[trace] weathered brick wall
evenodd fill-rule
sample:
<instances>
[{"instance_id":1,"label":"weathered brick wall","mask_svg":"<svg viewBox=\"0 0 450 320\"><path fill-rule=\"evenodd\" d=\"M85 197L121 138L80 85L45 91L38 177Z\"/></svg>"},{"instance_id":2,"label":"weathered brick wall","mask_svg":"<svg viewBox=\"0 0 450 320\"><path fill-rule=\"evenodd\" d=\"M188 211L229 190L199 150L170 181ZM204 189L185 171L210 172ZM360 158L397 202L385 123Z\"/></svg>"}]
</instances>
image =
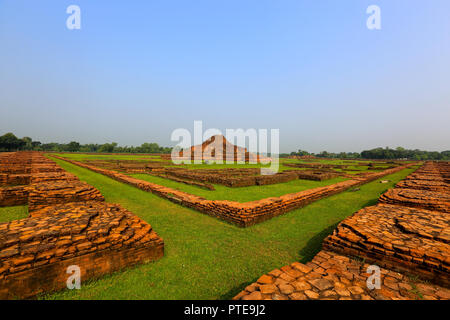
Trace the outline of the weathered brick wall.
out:
<instances>
[{"instance_id":1,"label":"weathered brick wall","mask_svg":"<svg viewBox=\"0 0 450 320\"><path fill-rule=\"evenodd\" d=\"M430 210L435 210L450 213L450 194L441 192L433 191L412 189L400 188L396 188L390 190L385 193L379 198L379 202L382 203L398 205L403 206L423 208Z\"/></svg>"},{"instance_id":2,"label":"weathered brick wall","mask_svg":"<svg viewBox=\"0 0 450 320\"><path fill-rule=\"evenodd\" d=\"M177 182L202 188L209 190L215 190L214 186L211 184L201 182L197 181L180 178L179 178L175 176L167 175L162 172L153 172L147 174L151 175L171 180Z\"/></svg>"},{"instance_id":3,"label":"weathered brick wall","mask_svg":"<svg viewBox=\"0 0 450 320\"><path fill-rule=\"evenodd\" d=\"M329 172L313 171L295 170L294 170L290 172L292 172L296 174L299 180L300 179L310 180L317 181L322 181L338 177L339 175L340 174Z\"/></svg>"},{"instance_id":4,"label":"weathered brick wall","mask_svg":"<svg viewBox=\"0 0 450 320\"><path fill-rule=\"evenodd\" d=\"M204 198L159 185L141 180L113 171L96 167L80 162L59 157L58 158L112 178L118 181L129 184L146 191L151 192L169 200L174 202L243 227L249 226L269 219L273 217L304 206L312 202L325 197L336 194L348 189L374 180L386 175L394 173L405 168L407 166L401 166L383 171L383 172L369 174L364 177L358 177L357 179L340 182L329 186L321 187L281 196L244 203L230 201L208 200Z\"/></svg>"},{"instance_id":5,"label":"weathered brick wall","mask_svg":"<svg viewBox=\"0 0 450 320\"><path fill-rule=\"evenodd\" d=\"M0 174L0 186L25 185L26 185L30 183L30 174Z\"/></svg>"},{"instance_id":6,"label":"weathered brick wall","mask_svg":"<svg viewBox=\"0 0 450 320\"><path fill-rule=\"evenodd\" d=\"M414 208L380 204L360 210L351 217L343 221L323 243L324 249L348 255L364 257L368 261L373 262L384 267L418 275L424 278L441 284L450 285L450 238L447 214L440 212Z\"/></svg>"},{"instance_id":7,"label":"weathered brick wall","mask_svg":"<svg viewBox=\"0 0 450 320\"><path fill-rule=\"evenodd\" d=\"M0 287L0 298L29 297L39 293L66 287L67 274L65 269L71 265L78 265L81 270L82 281L121 269L127 266L154 260L163 256L163 240L152 230L151 226L126 210L117 205L95 202L85 205L77 203L66 204L48 207L45 215L42 211L40 216L0 224Z\"/></svg>"},{"instance_id":8,"label":"weathered brick wall","mask_svg":"<svg viewBox=\"0 0 450 320\"><path fill-rule=\"evenodd\" d=\"M435 186L434 181L439 180L448 173L448 166L444 163L435 163L429 162L408 177L394 189L389 190L380 197L380 204L360 210L351 217L344 220L324 242L325 249L362 257L386 267L398 269L447 286L450 285L450 221L448 217L450 206L448 199L448 192L429 191L416 189L418 185L423 185L427 183ZM417 181L423 177L421 184L414 184L412 189L406 188L410 185L407 181ZM436 180L430 180L431 176L435 176Z\"/></svg>"},{"instance_id":9,"label":"weathered brick wall","mask_svg":"<svg viewBox=\"0 0 450 320\"><path fill-rule=\"evenodd\" d=\"M72 181L76 181L79 179L74 175L69 173L64 171L65 172L49 172L33 173L33 174L30 178L30 183L38 183L49 182L66 181L64 182Z\"/></svg>"},{"instance_id":10,"label":"weathered brick wall","mask_svg":"<svg viewBox=\"0 0 450 320\"><path fill-rule=\"evenodd\" d=\"M0 207L11 206L23 205L27 204L28 200L28 190L26 186L17 186L13 187L6 187L0 188Z\"/></svg>"},{"instance_id":11,"label":"weathered brick wall","mask_svg":"<svg viewBox=\"0 0 450 320\"><path fill-rule=\"evenodd\" d=\"M370 290L366 283L370 274L366 273L369 263L360 261L325 250L318 253L311 262L304 264L295 262L290 265L272 271L262 276L254 283L247 286L244 290L234 297L235 300L263 300L267 299L280 300L400 300L415 300L419 299L434 300L450 300L450 290L437 285L430 284L411 279L406 275L387 269L381 268L380 289Z\"/></svg>"},{"instance_id":12,"label":"weathered brick wall","mask_svg":"<svg viewBox=\"0 0 450 320\"><path fill-rule=\"evenodd\" d=\"M92 201L104 201L104 198L97 189L84 182L78 181L56 181L52 182L47 182L34 184L30 187L28 197L29 212L32 214L33 211L38 210L43 207L61 203L81 202Z\"/></svg>"},{"instance_id":13,"label":"weathered brick wall","mask_svg":"<svg viewBox=\"0 0 450 320\"><path fill-rule=\"evenodd\" d=\"M449 184L443 181L427 180L418 180L407 179L400 181L396 186L397 188L410 189L422 190L442 192L443 193L450 193L450 188Z\"/></svg>"},{"instance_id":14,"label":"weathered brick wall","mask_svg":"<svg viewBox=\"0 0 450 320\"><path fill-rule=\"evenodd\" d=\"M65 271L69 265L76 265L80 267L82 281L116 271L128 266L155 260L163 256L164 248L163 240L153 231L150 225L118 205L104 203L104 199L98 190L87 184L78 180L75 176L64 171L52 161L46 158L40 153L9 153L7 160L2 154L0 160L8 163L23 162L27 164L22 171L29 172L30 185L24 186L0 188L0 204L3 194L8 194L7 199L29 205L30 217L23 219L0 224L0 299L25 298L41 293L65 288L68 275ZM7 168L16 173L19 170Z\"/></svg>"}]
</instances>

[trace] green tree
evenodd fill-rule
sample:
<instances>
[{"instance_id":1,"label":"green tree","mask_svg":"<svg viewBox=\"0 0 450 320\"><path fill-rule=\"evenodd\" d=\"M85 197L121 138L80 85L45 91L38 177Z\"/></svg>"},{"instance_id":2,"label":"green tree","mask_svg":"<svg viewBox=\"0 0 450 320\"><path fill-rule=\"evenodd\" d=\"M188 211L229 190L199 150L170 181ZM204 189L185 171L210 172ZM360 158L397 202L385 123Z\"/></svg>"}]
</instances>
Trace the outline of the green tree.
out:
<instances>
[{"instance_id":1,"label":"green tree","mask_svg":"<svg viewBox=\"0 0 450 320\"><path fill-rule=\"evenodd\" d=\"M80 143L79 143L75 141L71 141L68 145L67 143L67 151L74 152L78 152L80 149Z\"/></svg>"},{"instance_id":2,"label":"green tree","mask_svg":"<svg viewBox=\"0 0 450 320\"><path fill-rule=\"evenodd\" d=\"M19 139L12 133L7 133L2 136L0 136L0 148L1 150L10 151L15 151L21 149L26 143L23 139Z\"/></svg>"}]
</instances>

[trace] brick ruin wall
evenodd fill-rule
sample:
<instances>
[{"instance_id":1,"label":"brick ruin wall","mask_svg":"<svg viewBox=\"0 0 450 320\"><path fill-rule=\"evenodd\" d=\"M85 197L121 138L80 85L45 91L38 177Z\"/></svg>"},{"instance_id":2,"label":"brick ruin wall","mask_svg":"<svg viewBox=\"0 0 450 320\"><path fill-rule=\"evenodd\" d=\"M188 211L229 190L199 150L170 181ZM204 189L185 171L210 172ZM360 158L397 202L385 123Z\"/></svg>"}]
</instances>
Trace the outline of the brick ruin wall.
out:
<instances>
[{"instance_id":1,"label":"brick ruin wall","mask_svg":"<svg viewBox=\"0 0 450 320\"><path fill-rule=\"evenodd\" d=\"M442 192L404 188L411 184L407 181L416 181L423 177L425 181L429 181L430 176L441 177L449 174L449 167L444 163L428 162L423 166L392 189L380 196L378 205L362 209L350 217L344 220L324 242L324 248L342 253L360 256L384 266L415 274L425 279L450 286L450 222L448 215L450 208L450 194L446 191Z\"/></svg>"},{"instance_id":2,"label":"brick ruin wall","mask_svg":"<svg viewBox=\"0 0 450 320\"><path fill-rule=\"evenodd\" d=\"M434 190L438 189L442 191L440 195L426 192L421 196L416 195L414 201L389 190L380 197L380 204L363 209L341 222L331 235L323 241L323 250L317 254L311 262L303 264L297 262L264 275L237 295L234 299L250 300L269 299L292 299L305 300L328 299L339 300L361 299L365 300L408 299L450 300L450 221L448 217L448 185L436 188L436 181L445 182L450 172L449 162L428 162L398 184L393 190L405 189L412 185L411 190L421 191L416 186L426 185L425 181L429 182ZM381 267L381 289L369 290L366 283L368 277L367 270L370 263Z\"/></svg>"},{"instance_id":3,"label":"brick ruin wall","mask_svg":"<svg viewBox=\"0 0 450 320\"><path fill-rule=\"evenodd\" d=\"M348 180L327 186L307 190L291 194L244 203L222 200L208 200L201 197L145 181L138 179L113 171L92 166L81 162L70 160L56 156L57 158L104 175L116 180L136 187L145 191L150 192L176 203L218 218L242 227L247 227L304 206L310 203L328 196L334 195L353 187L359 186L366 183L399 171L411 165L401 166L376 173L371 173L363 177L356 177L352 180Z\"/></svg>"},{"instance_id":4,"label":"brick ruin wall","mask_svg":"<svg viewBox=\"0 0 450 320\"><path fill-rule=\"evenodd\" d=\"M4 195L6 190L10 193L11 188L19 188L24 194L19 197L18 204L29 204L30 217L23 219L0 224L0 299L27 298L43 293L65 288L67 279L70 275L66 273L67 267L73 265L80 267L82 281L98 277L136 264L156 260L164 255L164 243L148 223L116 204L107 204L98 190L83 182L79 181L77 177L64 171L52 161L37 152L19 152L17 153L0 154L0 172L7 175L14 174L29 174L28 185L9 187L4 183L0 189L0 195ZM0 197L2 205L8 205L15 196Z\"/></svg>"}]
</instances>

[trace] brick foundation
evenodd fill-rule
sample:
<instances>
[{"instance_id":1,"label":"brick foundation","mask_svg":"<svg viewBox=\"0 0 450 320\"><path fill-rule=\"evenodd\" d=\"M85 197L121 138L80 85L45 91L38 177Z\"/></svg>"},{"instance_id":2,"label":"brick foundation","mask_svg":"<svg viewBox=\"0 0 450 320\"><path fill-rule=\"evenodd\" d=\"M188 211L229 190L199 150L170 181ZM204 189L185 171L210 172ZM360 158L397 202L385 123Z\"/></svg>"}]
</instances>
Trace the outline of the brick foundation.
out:
<instances>
[{"instance_id":1,"label":"brick foundation","mask_svg":"<svg viewBox=\"0 0 450 320\"><path fill-rule=\"evenodd\" d=\"M7 199L1 195L8 194L8 198L29 205L30 217L23 219L0 224L0 299L27 298L42 293L65 288L68 275L65 271L69 265L76 265L80 267L82 281L98 277L137 264L156 260L164 255L164 243L148 223L118 205L105 203L103 197L98 190L65 172L51 160L36 152L0 154L0 163L8 163L8 168L1 170L11 172L28 172L30 184L25 186L0 188L0 199ZM13 188L25 190L23 194L18 191L14 195Z\"/></svg>"},{"instance_id":2,"label":"brick foundation","mask_svg":"<svg viewBox=\"0 0 450 320\"><path fill-rule=\"evenodd\" d=\"M449 163L439 163L429 162L396 186L401 187L389 190L380 197L380 204L362 209L340 223L333 233L324 240L323 250L310 262L305 265L298 263L275 270L264 276L237 295L234 299L364 299L439 299L450 300L450 221L448 217L449 207L447 178L450 172ZM382 267L382 289L369 290L365 282L367 276L366 271L369 263ZM406 275L419 276L416 280ZM426 284L423 280L430 281L436 284ZM428 186L421 191L418 186ZM360 261L354 260L348 257L357 257Z\"/></svg>"},{"instance_id":3,"label":"brick foundation","mask_svg":"<svg viewBox=\"0 0 450 320\"><path fill-rule=\"evenodd\" d=\"M290 265L272 271L261 277L254 283L248 286L244 290L234 297L235 300L363 300L414 300L418 299L435 300L450 300L450 290L433 284L428 284L409 278L403 274L387 269L381 268L381 289L369 290L366 283L369 276L367 273L368 263L352 259L348 257L327 251L320 251L312 261L305 264L295 262Z\"/></svg>"}]
</instances>

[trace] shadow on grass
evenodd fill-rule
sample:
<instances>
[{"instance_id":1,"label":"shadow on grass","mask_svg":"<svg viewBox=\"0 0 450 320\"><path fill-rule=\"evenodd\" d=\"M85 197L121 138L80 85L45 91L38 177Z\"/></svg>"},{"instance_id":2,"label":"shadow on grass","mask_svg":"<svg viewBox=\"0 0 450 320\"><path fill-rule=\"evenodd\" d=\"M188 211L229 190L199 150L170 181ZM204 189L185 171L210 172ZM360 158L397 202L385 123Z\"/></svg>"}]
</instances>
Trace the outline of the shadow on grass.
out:
<instances>
[{"instance_id":1,"label":"shadow on grass","mask_svg":"<svg viewBox=\"0 0 450 320\"><path fill-rule=\"evenodd\" d=\"M255 282L258 279L256 279L253 281L245 282L233 288L219 297L220 300L231 300L231 299L242 291L249 285Z\"/></svg>"},{"instance_id":2,"label":"shadow on grass","mask_svg":"<svg viewBox=\"0 0 450 320\"><path fill-rule=\"evenodd\" d=\"M318 233L309 240L308 241L304 247L299 251L300 256L302 256L301 260L298 262L302 263L306 263L312 260L315 255L322 249L322 244L324 239L333 232L333 230L337 227L338 223L335 223Z\"/></svg>"},{"instance_id":3,"label":"shadow on grass","mask_svg":"<svg viewBox=\"0 0 450 320\"><path fill-rule=\"evenodd\" d=\"M365 208L370 206L374 206L374 205L378 204L378 198L374 198L376 199L372 199L363 204L361 208Z\"/></svg>"}]
</instances>

